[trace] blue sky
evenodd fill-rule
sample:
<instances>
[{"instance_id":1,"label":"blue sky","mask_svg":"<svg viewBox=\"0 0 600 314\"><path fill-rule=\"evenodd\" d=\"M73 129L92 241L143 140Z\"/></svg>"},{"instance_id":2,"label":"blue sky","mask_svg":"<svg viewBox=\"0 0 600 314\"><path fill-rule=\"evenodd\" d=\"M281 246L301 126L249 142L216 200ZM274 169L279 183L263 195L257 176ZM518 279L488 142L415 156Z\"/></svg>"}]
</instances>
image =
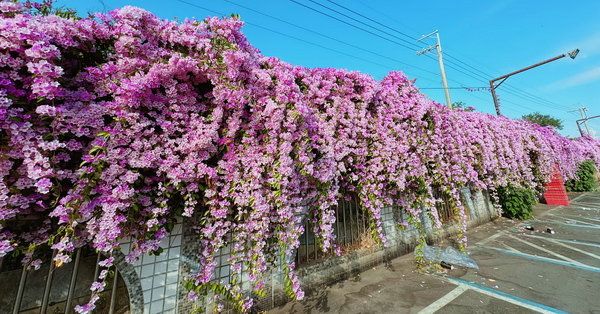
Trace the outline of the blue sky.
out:
<instances>
[{"instance_id":1,"label":"blue sky","mask_svg":"<svg viewBox=\"0 0 600 314\"><path fill-rule=\"evenodd\" d=\"M563 58L511 77L497 89L503 115L514 118L537 111L562 119L564 127L560 134L573 137L580 136L575 120L580 119L578 108L582 106L588 109L587 116L600 115L600 20L600 0L565 1L561 0L430 1L366 0L257 0L253 1L231 0L172 0L168 1L140 0L58 0L56 5L74 8L82 15L88 12L105 12L128 5L141 7L164 19L202 18L238 13L246 24L242 29L253 45L261 50L264 55L277 57L294 65L341 68L367 73L379 80L392 70L399 70L416 79L416 85L433 100L445 103L438 62L434 54L418 56L415 51L435 43L434 39L415 42L423 35L439 30L452 102L462 102L482 112L495 113L492 97L488 90L469 91L463 87L477 88L489 86L489 80L557 56L577 48L581 50L576 59ZM588 126L600 136L600 118L588 121Z\"/></svg>"}]
</instances>

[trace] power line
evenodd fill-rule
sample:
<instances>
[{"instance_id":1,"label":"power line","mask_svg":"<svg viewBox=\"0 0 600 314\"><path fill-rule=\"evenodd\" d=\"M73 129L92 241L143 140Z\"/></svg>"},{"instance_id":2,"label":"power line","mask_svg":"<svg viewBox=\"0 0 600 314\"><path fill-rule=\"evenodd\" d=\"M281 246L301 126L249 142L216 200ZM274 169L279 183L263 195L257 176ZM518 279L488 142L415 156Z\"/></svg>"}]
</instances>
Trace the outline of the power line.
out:
<instances>
[{"instance_id":1,"label":"power line","mask_svg":"<svg viewBox=\"0 0 600 314\"><path fill-rule=\"evenodd\" d=\"M294 0L289 0L292 2L311 10L343 23L378 37L387 41L389 41L407 49L414 51L414 49L398 42L382 36L348 22L340 19L324 12L309 6L305 5ZM324 7L341 15L349 18L353 20L358 21L357 20L346 15L334 9L332 9L317 3L312 0L308 0L320 6ZM390 35L389 33L377 28L359 21L361 23L379 31L386 34ZM474 77L460 70L456 69L458 71L472 77ZM462 85L464 85L463 83L452 80ZM411 44L415 45L418 47L420 47L412 42ZM425 55L431 58L431 56ZM391 35L394 37L398 37Z\"/></svg>"},{"instance_id":2,"label":"power line","mask_svg":"<svg viewBox=\"0 0 600 314\"><path fill-rule=\"evenodd\" d=\"M469 93L470 97L471 97L488 102L488 100L473 94L463 89L464 90L458 90L464 93ZM519 110L513 107L512 107L507 110L512 111L518 112L523 114L527 114L529 112L525 112L521 110ZM518 104L514 103L515 102L506 101L506 102L514 104L518 106L519 107L523 107ZM527 109L529 108L524 108Z\"/></svg>"},{"instance_id":3,"label":"power line","mask_svg":"<svg viewBox=\"0 0 600 314\"><path fill-rule=\"evenodd\" d=\"M334 12L345 17L350 19L363 25L369 27L385 34L402 41L410 45L412 45L417 48L408 48L411 49L415 49L420 47L413 42L415 41L409 41L389 33L378 28L363 22L347 15L339 11L326 6L317 2L313 0L308 0L311 2L319 6Z\"/></svg>"},{"instance_id":4,"label":"power line","mask_svg":"<svg viewBox=\"0 0 600 314\"><path fill-rule=\"evenodd\" d=\"M298 2L294 0L289 0L295 3L311 10L348 25L366 32L370 34L391 42L396 44L407 49L414 50L412 48L370 31L346 21L340 19L317 9L303 4ZM487 78L481 78L481 75L470 70L454 62L454 65L448 65L448 67L453 69L456 71L474 79L487 81ZM357 21L360 23L378 31L392 36L397 38L399 37L389 34L389 33L371 25L366 24L336 10L315 2L314 0L309 0L309 1L339 14L352 20ZM479 78L473 75L466 72L467 71L479 76ZM513 92L509 92L518 97L525 98L522 96L518 96ZM345 8L353 13L355 11ZM428 57L433 58L429 54ZM539 105L543 103L538 102ZM528 100L533 101L531 98ZM359 15L363 16L362 14Z\"/></svg>"},{"instance_id":5,"label":"power line","mask_svg":"<svg viewBox=\"0 0 600 314\"><path fill-rule=\"evenodd\" d=\"M519 97L525 98L530 101L549 106L553 106L554 108L558 108L562 109L565 107L555 103L547 100L512 86L513 85L505 84L505 87L512 89L509 93ZM348 11L353 13L379 25L391 30L402 35L415 40L413 37L388 26L366 16L362 14L330 0L326 0L329 2ZM451 55L446 53L447 56L460 63L465 65L470 68L476 71L485 75L484 79L487 81L492 76L470 65ZM471 73L481 76L481 75L455 63L454 64L458 67ZM313 3L315 1L309 0ZM464 72L458 71L464 74Z\"/></svg>"},{"instance_id":6,"label":"power line","mask_svg":"<svg viewBox=\"0 0 600 314\"><path fill-rule=\"evenodd\" d=\"M561 106L548 101L542 99L526 92L520 90L516 88L511 88L511 90L507 90L506 92L515 96L520 97L524 99L541 105L551 107L555 109L564 110L566 106ZM466 65L465 63L450 55L448 56L451 58L446 61L451 64L448 67L456 70L461 73L478 80L484 80L484 83L488 81L486 77L467 68L458 64L457 65L457 61ZM485 73L470 66L468 66L478 71L485 74ZM473 75L465 73L465 71L473 74ZM466 71L456 69L459 68Z\"/></svg>"},{"instance_id":7,"label":"power line","mask_svg":"<svg viewBox=\"0 0 600 314\"><path fill-rule=\"evenodd\" d=\"M509 90L505 90L506 93L522 98L525 100L556 109L560 110L564 110L566 107L546 101L540 98L526 92L520 90L516 88L512 88ZM481 75L458 64L454 61L460 61L454 57L453 59L447 59L448 67L458 72L477 80L481 80L487 83L487 78Z\"/></svg>"},{"instance_id":8,"label":"power line","mask_svg":"<svg viewBox=\"0 0 600 314\"><path fill-rule=\"evenodd\" d=\"M418 33L420 32L403 23L388 15L377 10L361 1L357 0L355 1L357 2L368 8L377 13L378 13L383 16L411 30L416 33Z\"/></svg>"},{"instance_id":9,"label":"power line","mask_svg":"<svg viewBox=\"0 0 600 314\"><path fill-rule=\"evenodd\" d=\"M559 104L532 94L516 87L508 83L506 83L502 85L506 86L504 87L510 88L516 91L523 93L540 100L557 106L564 106ZM493 76L474 67L468 64L463 62L457 58L450 55L450 58L454 58L455 59L459 62L463 63L468 66L485 75L487 79L497 76L497 75Z\"/></svg>"},{"instance_id":10,"label":"power line","mask_svg":"<svg viewBox=\"0 0 600 314\"><path fill-rule=\"evenodd\" d=\"M436 75L437 73L409 64L400 61L386 56L360 47L352 44L341 41L330 36L325 35L300 26L269 15L230 1L226 0L228 2L241 7L285 23L299 28L338 42L361 50L409 67ZM391 70L389 65L385 65L368 59L363 58L338 50L331 48L293 36L274 30L271 28L264 27L254 23L246 22L246 24L283 36L315 46L360 60L369 63L379 66L386 69ZM215 14L224 16L225 14L182 0L176 0L178 1L203 10L211 12ZM427 78L420 77L421 80L435 81Z\"/></svg>"},{"instance_id":11,"label":"power line","mask_svg":"<svg viewBox=\"0 0 600 314\"><path fill-rule=\"evenodd\" d=\"M381 54L367 49L365 49L356 45L345 42L333 37L317 32L307 28L287 21L273 16L233 2L229 0L225 0L225 1L245 9L262 15L273 19L286 24L296 27L303 30L337 42L360 50L380 57L400 64L432 74L437 75L437 73L418 67Z\"/></svg>"},{"instance_id":12,"label":"power line","mask_svg":"<svg viewBox=\"0 0 600 314\"><path fill-rule=\"evenodd\" d=\"M233 2L226 0L228 2L254 12L274 19L299 28L324 37L359 49L402 64L410 66L423 71L437 75L437 73L413 66L388 57L356 46L351 44L340 41L334 38L311 30L303 27L255 10ZM381 64L340 51L296 37L268 28L252 23L247 23L247 24L287 37L319 47L328 50L367 62L386 68L390 67ZM182 0L177 1L220 15L225 15L221 13L183 0ZM465 87L451 87L454 89L465 89ZM435 88L420 88L423 89L437 89ZM473 96L476 98L483 99L479 97ZM476 89L481 87L475 87ZM456 83L463 84L458 82Z\"/></svg>"},{"instance_id":13,"label":"power line","mask_svg":"<svg viewBox=\"0 0 600 314\"><path fill-rule=\"evenodd\" d=\"M469 88L473 89L477 89L490 88L488 87L468 87L462 86L464 87L448 87L448 89L461 89L468 90ZM444 87L428 87L426 88L418 88L421 89L444 89Z\"/></svg>"},{"instance_id":14,"label":"power line","mask_svg":"<svg viewBox=\"0 0 600 314\"><path fill-rule=\"evenodd\" d=\"M413 38L413 37L381 23L362 14L346 7L335 2L330 0L326 0L329 2L348 11L353 13L366 19L377 24L395 32L407 37L413 41L417 40L417 38ZM315 1L310 1L313 2ZM412 43L414 42L409 42Z\"/></svg>"},{"instance_id":15,"label":"power line","mask_svg":"<svg viewBox=\"0 0 600 314\"><path fill-rule=\"evenodd\" d=\"M437 73L402 62L386 56L334 38L311 30L307 28L294 24L230 1L226 0L228 2L246 9L269 17L279 21L343 44L369 53L385 59L393 61L428 73L437 75ZM479 81L487 81L489 76L488 74L466 63L449 54L450 59L448 67L464 75ZM347 53L296 37L251 23L247 22L246 24L250 25L315 46L360 60L388 69L388 66ZM377 37L413 51L413 48L407 46L401 43L368 30L349 22L343 20L294 0L289 0L294 3L328 17ZM512 95L541 105L563 109L560 105L553 103L531 94L505 84L507 88L508 86L515 90L507 90L506 92ZM368 27L403 41L407 41L371 25L365 23L340 12L311 0L309 1ZM409 38L413 38L408 35L376 21L362 14L332 1L326 0L335 5L375 23ZM223 14L207 8L202 7L184 0L177 0L181 2L211 12L221 15ZM449 80L462 85L464 84L453 79ZM522 105L516 104L518 106L531 110ZM433 59L431 55L426 55ZM480 73L488 77L483 77ZM410 43L412 46L417 44ZM423 88L426 89L435 89L433 88ZM421 79L430 80L425 78Z\"/></svg>"},{"instance_id":16,"label":"power line","mask_svg":"<svg viewBox=\"0 0 600 314\"><path fill-rule=\"evenodd\" d=\"M252 23L246 21L246 24L272 32L283 36L287 37L319 47L328 50L348 56L356 59L389 69L389 65L384 65L376 62L349 54L341 51L318 44L290 35L268 28ZM219 15L223 15L222 13L202 7L184 0L177 0L177 1L211 12L215 13ZM410 66L412 65L403 63L399 61L380 55L381 56L389 59L396 62ZM430 71L412 66L412 67L435 74L435 73ZM350 44L347 44L366 51L368 51L361 48ZM333 37L325 36L331 39L335 40ZM247 8L248 9L260 13L254 10ZM229 3L230 1L225 0ZM378 53L370 52L376 54ZM242 7L244 6L238 5Z\"/></svg>"},{"instance_id":17,"label":"power line","mask_svg":"<svg viewBox=\"0 0 600 314\"><path fill-rule=\"evenodd\" d=\"M534 101L538 103L543 103L548 105L557 109L563 109L566 107L564 106L542 98L527 92L508 84L504 84L504 86L512 90L513 93L518 93L524 95L530 99L535 99ZM460 63L482 74L476 73L472 71L469 72L476 74L481 77L487 81L493 76L476 68L464 62L450 54L446 53L446 54L452 61L449 62L455 61ZM483 74L484 76L480 75Z\"/></svg>"},{"instance_id":18,"label":"power line","mask_svg":"<svg viewBox=\"0 0 600 314\"><path fill-rule=\"evenodd\" d=\"M398 42L382 36L380 35L360 27L348 22L342 20L338 18L324 12L318 10L309 6L305 5L294 0L289 0L292 2L311 10L343 23L363 31L380 38L411 50L414 49Z\"/></svg>"},{"instance_id":19,"label":"power line","mask_svg":"<svg viewBox=\"0 0 600 314\"><path fill-rule=\"evenodd\" d=\"M220 13L216 11L206 8L200 6L196 4L188 2L189 1L181 0L177 0L177 1L193 6L204 10L207 11L214 13L221 16L225 16L227 14Z\"/></svg>"}]
</instances>

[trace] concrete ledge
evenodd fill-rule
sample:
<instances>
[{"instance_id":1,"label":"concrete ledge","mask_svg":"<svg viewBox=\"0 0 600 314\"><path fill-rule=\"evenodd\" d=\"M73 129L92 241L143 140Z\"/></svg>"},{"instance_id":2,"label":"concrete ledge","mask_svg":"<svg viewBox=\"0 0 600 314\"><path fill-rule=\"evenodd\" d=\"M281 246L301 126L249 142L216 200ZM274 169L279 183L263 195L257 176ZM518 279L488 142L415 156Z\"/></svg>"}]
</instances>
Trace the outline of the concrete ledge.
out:
<instances>
[{"instance_id":1,"label":"concrete ledge","mask_svg":"<svg viewBox=\"0 0 600 314\"><path fill-rule=\"evenodd\" d=\"M413 228L402 230L391 224L383 224L390 244L389 248L374 247L358 250L342 256L331 257L311 264L299 267L296 271L306 295L310 296L335 283L345 280L357 279L361 273L380 265L388 265L391 260L400 256L412 253L419 242L419 231ZM468 212L469 220L466 228L471 229L495 219L499 216L490 201L487 193L479 191L472 195L469 189L462 190L464 204ZM258 298L254 311L264 311L276 307L281 306L290 301L285 292L285 287L282 281L283 277L274 273L268 287L271 293L263 298ZM455 222L444 225L441 229L433 231L432 225L425 214L424 223L428 242L435 243L458 234L458 226Z\"/></svg>"}]
</instances>

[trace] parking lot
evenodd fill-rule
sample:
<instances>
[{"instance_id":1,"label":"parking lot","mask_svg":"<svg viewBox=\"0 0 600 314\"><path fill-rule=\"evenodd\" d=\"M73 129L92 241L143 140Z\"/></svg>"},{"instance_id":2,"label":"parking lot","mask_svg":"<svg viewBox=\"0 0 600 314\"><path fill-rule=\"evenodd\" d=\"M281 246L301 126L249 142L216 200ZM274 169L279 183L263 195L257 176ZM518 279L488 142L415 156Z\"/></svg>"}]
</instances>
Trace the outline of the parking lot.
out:
<instances>
[{"instance_id":1,"label":"parking lot","mask_svg":"<svg viewBox=\"0 0 600 314\"><path fill-rule=\"evenodd\" d=\"M559 206L537 205L534 220L514 221L502 218L469 231L469 249L471 258L478 264L479 270L459 267L441 272L424 273L416 270L412 253L394 260L387 266L376 267L350 280L336 284L308 297L303 302L293 302L272 310L268 313L499 313L600 313L600 193L586 193L572 200L570 206Z\"/></svg>"}]
</instances>

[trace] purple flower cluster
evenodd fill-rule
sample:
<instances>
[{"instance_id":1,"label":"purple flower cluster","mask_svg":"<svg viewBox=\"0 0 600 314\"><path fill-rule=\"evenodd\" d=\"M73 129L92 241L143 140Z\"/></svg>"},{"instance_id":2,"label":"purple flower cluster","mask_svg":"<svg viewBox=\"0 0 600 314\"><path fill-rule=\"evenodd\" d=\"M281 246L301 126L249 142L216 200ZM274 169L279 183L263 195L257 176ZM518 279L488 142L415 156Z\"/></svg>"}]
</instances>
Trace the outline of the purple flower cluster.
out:
<instances>
[{"instance_id":1,"label":"purple flower cluster","mask_svg":"<svg viewBox=\"0 0 600 314\"><path fill-rule=\"evenodd\" d=\"M260 55L241 33L242 23L238 18L174 21L161 20L143 9L127 7L86 19L69 19L51 15L32 14L31 6L2 0L0 10L0 257L15 249L23 252L45 242L58 250L57 261L68 262L73 249L87 244L108 255L120 246L118 240L129 236L136 244L126 260L133 263L140 255L155 251L179 215L198 221L201 271L192 280L194 286L205 286L212 280L218 251L225 246L232 246L232 272L247 271L256 291L265 284L260 275L270 266L285 262L291 295L302 298L303 294L289 258L298 246L306 201L323 250L341 251L335 246L333 205L344 195L356 192L381 245L388 245L381 221L381 208L392 203L402 204L416 221L426 209L439 226L433 194L435 186L452 197L464 231L467 217L459 195L460 187L489 190L509 184L533 188L548 182L556 165L565 178L572 178L579 162L589 159L600 165L600 143L590 138L569 139L533 123L460 110L451 110L426 98L402 72L392 72L379 82L367 75L335 69L306 69ZM77 310L88 313L105 285L95 282L93 301ZM227 286L230 293L242 295L238 286ZM22 219L31 222L23 229Z\"/></svg>"}]
</instances>

